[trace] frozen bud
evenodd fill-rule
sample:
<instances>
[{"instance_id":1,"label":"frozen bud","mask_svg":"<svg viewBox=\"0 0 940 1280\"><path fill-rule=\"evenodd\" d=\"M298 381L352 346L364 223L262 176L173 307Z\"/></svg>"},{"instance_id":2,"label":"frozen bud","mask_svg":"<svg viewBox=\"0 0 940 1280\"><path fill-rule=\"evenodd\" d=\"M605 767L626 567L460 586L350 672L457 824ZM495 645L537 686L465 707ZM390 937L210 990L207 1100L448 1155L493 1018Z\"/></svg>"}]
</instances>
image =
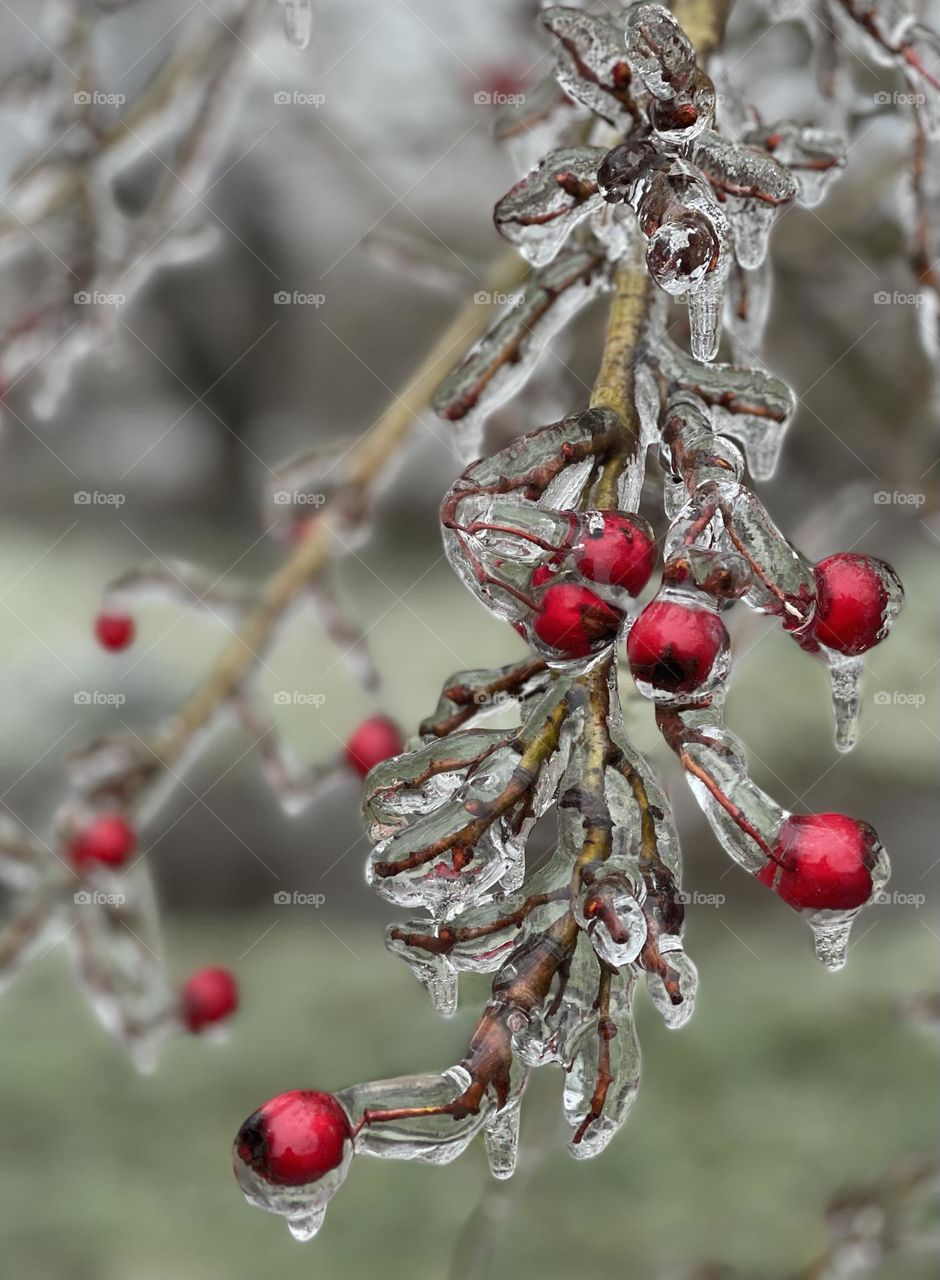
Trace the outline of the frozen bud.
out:
<instances>
[{"instance_id":1,"label":"frozen bud","mask_svg":"<svg viewBox=\"0 0 940 1280\"><path fill-rule=\"evenodd\" d=\"M647 250L646 259L650 272L657 284L668 293L674 296L686 293L698 286L708 274L717 268L721 252L721 245L718 233L703 213L689 210L663 222L651 237Z\"/></svg>"},{"instance_id":2,"label":"frozen bud","mask_svg":"<svg viewBox=\"0 0 940 1280\"><path fill-rule=\"evenodd\" d=\"M626 141L610 150L601 163L597 173L597 180L605 200L610 203L627 203L635 206L643 191L651 173L667 164L651 141L643 139Z\"/></svg>"},{"instance_id":3,"label":"frozen bud","mask_svg":"<svg viewBox=\"0 0 940 1280\"><path fill-rule=\"evenodd\" d=\"M886 637L903 602L903 588L892 567L882 560L844 551L818 562L814 569L817 587L817 609L812 628L813 638L819 643L844 655L856 655L866 652Z\"/></svg>"},{"instance_id":4,"label":"frozen bud","mask_svg":"<svg viewBox=\"0 0 940 1280\"><path fill-rule=\"evenodd\" d=\"M639 899L646 894L643 888L638 889L629 877L621 873L612 873L598 878L586 887L575 909L577 921L586 931L598 956L615 969L632 963L642 951L647 939L647 920Z\"/></svg>"},{"instance_id":5,"label":"frozen bud","mask_svg":"<svg viewBox=\"0 0 940 1280\"><path fill-rule=\"evenodd\" d=\"M663 6L651 4L632 5L626 15L626 39L630 60L652 95L661 101L668 102L686 92L696 69L696 61L694 49L678 22Z\"/></svg>"},{"instance_id":6,"label":"frozen bud","mask_svg":"<svg viewBox=\"0 0 940 1280\"><path fill-rule=\"evenodd\" d=\"M757 876L795 910L850 910L862 906L871 896L873 887L872 870L880 851L878 836L870 825L837 813L788 816L781 826L769 862Z\"/></svg>"},{"instance_id":7,"label":"frozen bud","mask_svg":"<svg viewBox=\"0 0 940 1280\"><path fill-rule=\"evenodd\" d=\"M697 604L691 595L687 601L676 598L667 599L661 595L646 606L632 626L627 637L627 655L632 673L641 693L656 701L670 701L682 695L702 695L713 689L725 676L729 660L729 636L723 622L713 608Z\"/></svg>"}]
</instances>

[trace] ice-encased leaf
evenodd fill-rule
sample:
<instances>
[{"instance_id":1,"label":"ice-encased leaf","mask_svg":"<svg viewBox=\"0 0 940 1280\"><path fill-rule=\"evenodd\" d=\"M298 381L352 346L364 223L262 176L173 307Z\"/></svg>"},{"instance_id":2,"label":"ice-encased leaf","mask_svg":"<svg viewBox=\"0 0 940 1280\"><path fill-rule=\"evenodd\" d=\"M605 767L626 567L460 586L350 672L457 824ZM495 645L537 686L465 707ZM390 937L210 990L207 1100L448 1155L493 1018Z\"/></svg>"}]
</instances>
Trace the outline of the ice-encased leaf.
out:
<instances>
[{"instance_id":1,"label":"ice-encased leaf","mask_svg":"<svg viewBox=\"0 0 940 1280\"><path fill-rule=\"evenodd\" d=\"M651 94L661 101L671 101L688 90L696 69L696 57L694 49L682 28L670 12L661 5L643 3L631 5L626 12L626 42L630 61Z\"/></svg>"},{"instance_id":2,"label":"ice-encased leaf","mask_svg":"<svg viewBox=\"0 0 940 1280\"><path fill-rule=\"evenodd\" d=\"M570 96L622 132L627 133L637 124L646 95L642 87L636 85L627 55L622 28L580 10L562 6L553 6L542 11L541 22L557 40L552 50L558 82Z\"/></svg>"},{"instance_id":3,"label":"ice-encased leaf","mask_svg":"<svg viewBox=\"0 0 940 1280\"><path fill-rule=\"evenodd\" d=\"M152 885L147 870L140 865L118 879L109 880L106 886L80 889L75 893L74 928L66 935L77 980L101 1025L126 1046L137 1068L150 1071L155 1064L157 1047L167 1031L167 1018L174 1005L160 955L160 943Z\"/></svg>"},{"instance_id":4,"label":"ice-encased leaf","mask_svg":"<svg viewBox=\"0 0 940 1280\"><path fill-rule=\"evenodd\" d=\"M763 148L791 172L797 184L799 202L809 208L822 201L830 184L845 165L847 146L845 137L838 132L807 125L792 120L781 120L772 124L751 128L744 133L742 141L752 147Z\"/></svg>"},{"instance_id":5,"label":"ice-encased leaf","mask_svg":"<svg viewBox=\"0 0 940 1280\"><path fill-rule=\"evenodd\" d=\"M604 1020L596 1017L579 1038L576 1051L566 1071L563 1104L566 1119L575 1132L568 1149L571 1155L580 1159L593 1158L605 1148L625 1122L638 1094L640 1071L640 1050L632 1014L632 1003L635 986L634 979L624 980L622 975L612 981L609 1014Z\"/></svg>"},{"instance_id":6,"label":"ice-encased leaf","mask_svg":"<svg viewBox=\"0 0 940 1280\"><path fill-rule=\"evenodd\" d=\"M458 439L464 458L479 456L485 418L522 388L531 375L545 347L568 320L609 285L609 271L598 254L583 249L560 254L552 263L534 274L520 300L509 307L491 329L473 346L459 366L440 384L431 403L439 417L461 424Z\"/></svg>"},{"instance_id":7,"label":"ice-encased leaf","mask_svg":"<svg viewBox=\"0 0 940 1280\"><path fill-rule=\"evenodd\" d=\"M694 161L706 175L721 199L733 232L736 258L748 270L759 266L766 254L770 231L779 211L794 200L798 190L796 181L787 169L766 153L730 140L710 130L698 139L693 150Z\"/></svg>"},{"instance_id":8,"label":"ice-encased leaf","mask_svg":"<svg viewBox=\"0 0 940 1280\"><path fill-rule=\"evenodd\" d=\"M568 236L579 223L602 206L603 198L597 189L597 168L606 153L604 148L581 146L561 149L549 153L532 172L515 184L497 204L494 211L494 221L498 231L508 240L535 266L544 266L554 258Z\"/></svg>"}]
</instances>

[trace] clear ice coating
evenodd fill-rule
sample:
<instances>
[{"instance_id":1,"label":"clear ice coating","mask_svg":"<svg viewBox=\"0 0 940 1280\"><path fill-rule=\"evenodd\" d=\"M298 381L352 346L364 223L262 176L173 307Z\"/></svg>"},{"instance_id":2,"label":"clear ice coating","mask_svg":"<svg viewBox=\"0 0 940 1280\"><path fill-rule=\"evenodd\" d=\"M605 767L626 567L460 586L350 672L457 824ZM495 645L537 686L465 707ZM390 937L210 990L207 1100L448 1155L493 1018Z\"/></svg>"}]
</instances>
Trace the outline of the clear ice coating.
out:
<instances>
[{"instance_id":1,"label":"clear ice coating","mask_svg":"<svg viewBox=\"0 0 940 1280\"><path fill-rule=\"evenodd\" d=\"M565 241L578 224L603 206L603 198L598 190L596 172L606 152L603 148L583 146L560 149L549 153L532 172L515 184L497 204L494 213L495 226L535 267L544 266L554 258Z\"/></svg>"},{"instance_id":2,"label":"clear ice coating","mask_svg":"<svg viewBox=\"0 0 940 1280\"><path fill-rule=\"evenodd\" d=\"M535 273L518 302L511 304L492 328L471 349L458 367L439 385L431 404L441 418L460 424L457 439L463 457L468 460L480 456L485 419L518 392L530 378L549 342L573 316L609 286L609 271L598 252L578 249L559 254L552 263Z\"/></svg>"},{"instance_id":3,"label":"clear ice coating","mask_svg":"<svg viewBox=\"0 0 940 1280\"><path fill-rule=\"evenodd\" d=\"M541 22L556 39L552 49L558 82L568 95L623 133L629 133L639 121L641 108L647 95L643 88L634 84L633 72L627 57L622 26L573 8L552 5L541 13Z\"/></svg>"},{"instance_id":4,"label":"clear ice coating","mask_svg":"<svg viewBox=\"0 0 940 1280\"><path fill-rule=\"evenodd\" d=\"M311 40L313 24L312 0L278 0L282 10L282 17L285 33L290 44L302 51L308 48Z\"/></svg>"},{"instance_id":5,"label":"clear ice coating","mask_svg":"<svg viewBox=\"0 0 940 1280\"><path fill-rule=\"evenodd\" d=\"M787 168L765 152L730 140L709 130L697 139L693 152L694 161L703 171L720 197L733 235L735 255L740 265L750 270L762 264L766 255L771 229L779 211L795 200L798 190L797 183Z\"/></svg>"}]
</instances>

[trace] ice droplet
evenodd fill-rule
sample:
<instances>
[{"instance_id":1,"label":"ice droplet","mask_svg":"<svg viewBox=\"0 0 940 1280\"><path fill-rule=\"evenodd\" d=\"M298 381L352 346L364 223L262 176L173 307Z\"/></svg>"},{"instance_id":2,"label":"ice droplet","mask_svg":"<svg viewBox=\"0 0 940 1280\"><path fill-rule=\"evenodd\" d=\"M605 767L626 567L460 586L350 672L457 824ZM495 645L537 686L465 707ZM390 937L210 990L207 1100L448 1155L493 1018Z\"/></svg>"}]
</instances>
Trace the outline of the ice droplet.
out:
<instances>
[{"instance_id":1,"label":"ice droplet","mask_svg":"<svg viewBox=\"0 0 940 1280\"><path fill-rule=\"evenodd\" d=\"M288 42L302 52L309 47L312 34L313 17L311 0L280 0L284 28Z\"/></svg>"},{"instance_id":2,"label":"ice droplet","mask_svg":"<svg viewBox=\"0 0 940 1280\"><path fill-rule=\"evenodd\" d=\"M287 1218L288 1229L293 1238L301 1242L305 1242L313 1238L319 1231L325 1218L326 1210L326 1205L322 1204L304 1215Z\"/></svg>"},{"instance_id":3,"label":"ice droplet","mask_svg":"<svg viewBox=\"0 0 940 1280\"><path fill-rule=\"evenodd\" d=\"M815 954L828 971L834 972L843 968L846 962L850 934L854 917L832 921L812 920L809 923L813 935Z\"/></svg>"},{"instance_id":4,"label":"ice droplet","mask_svg":"<svg viewBox=\"0 0 940 1280\"><path fill-rule=\"evenodd\" d=\"M829 667L835 723L835 744L838 751L846 753L852 750L857 743L861 705L860 700L860 685L864 668L864 656L846 656L827 650L826 655Z\"/></svg>"},{"instance_id":5,"label":"ice droplet","mask_svg":"<svg viewBox=\"0 0 940 1280\"><path fill-rule=\"evenodd\" d=\"M515 1170L518 1152L520 1123L520 1099L516 1098L499 1111L490 1115L485 1124L483 1133L488 1162L492 1176L502 1181L512 1176Z\"/></svg>"},{"instance_id":6,"label":"ice droplet","mask_svg":"<svg viewBox=\"0 0 940 1280\"><path fill-rule=\"evenodd\" d=\"M717 354L720 341L723 294L723 281L709 277L693 292L688 295L688 306L691 340L691 351L696 360L706 363L712 361Z\"/></svg>"}]
</instances>

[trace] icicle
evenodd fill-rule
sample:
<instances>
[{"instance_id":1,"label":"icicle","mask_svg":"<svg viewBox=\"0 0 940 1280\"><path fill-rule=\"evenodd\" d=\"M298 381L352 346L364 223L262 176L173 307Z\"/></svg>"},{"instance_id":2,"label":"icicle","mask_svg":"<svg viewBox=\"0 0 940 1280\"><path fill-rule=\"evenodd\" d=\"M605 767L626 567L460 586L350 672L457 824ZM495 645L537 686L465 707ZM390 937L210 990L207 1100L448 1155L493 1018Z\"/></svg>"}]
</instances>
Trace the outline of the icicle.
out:
<instances>
[{"instance_id":1,"label":"icicle","mask_svg":"<svg viewBox=\"0 0 940 1280\"><path fill-rule=\"evenodd\" d=\"M864 656L846 656L830 650L824 650L829 669L835 724L835 743L837 750L843 753L849 752L857 745L861 710L860 695L860 686L865 664Z\"/></svg>"},{"instance_id":2,"label":"icicle","mask_svg":"<svg viewBox=\"0 0 940 1280\"><path fill-rule=\"evenodd\" d=\"M521 1108L521 1097L516 1097L499 1110L491 1113L487 1118L483 1130L484 1141L490 1170L494 1178L501 1180L509 1179L514 1173L518 1155Z\"/></svg>"},{"instance_id":3,"label":"icicle","mask_svg":"<svg viewBox=\"0 0 940 1280\"><path fill-rule=\"evenodd\" d=\"M280 0L284 29L289 43L302 52L308 48L311 40L313 23L312 0Z\"/></svg>"}]
</instances>

